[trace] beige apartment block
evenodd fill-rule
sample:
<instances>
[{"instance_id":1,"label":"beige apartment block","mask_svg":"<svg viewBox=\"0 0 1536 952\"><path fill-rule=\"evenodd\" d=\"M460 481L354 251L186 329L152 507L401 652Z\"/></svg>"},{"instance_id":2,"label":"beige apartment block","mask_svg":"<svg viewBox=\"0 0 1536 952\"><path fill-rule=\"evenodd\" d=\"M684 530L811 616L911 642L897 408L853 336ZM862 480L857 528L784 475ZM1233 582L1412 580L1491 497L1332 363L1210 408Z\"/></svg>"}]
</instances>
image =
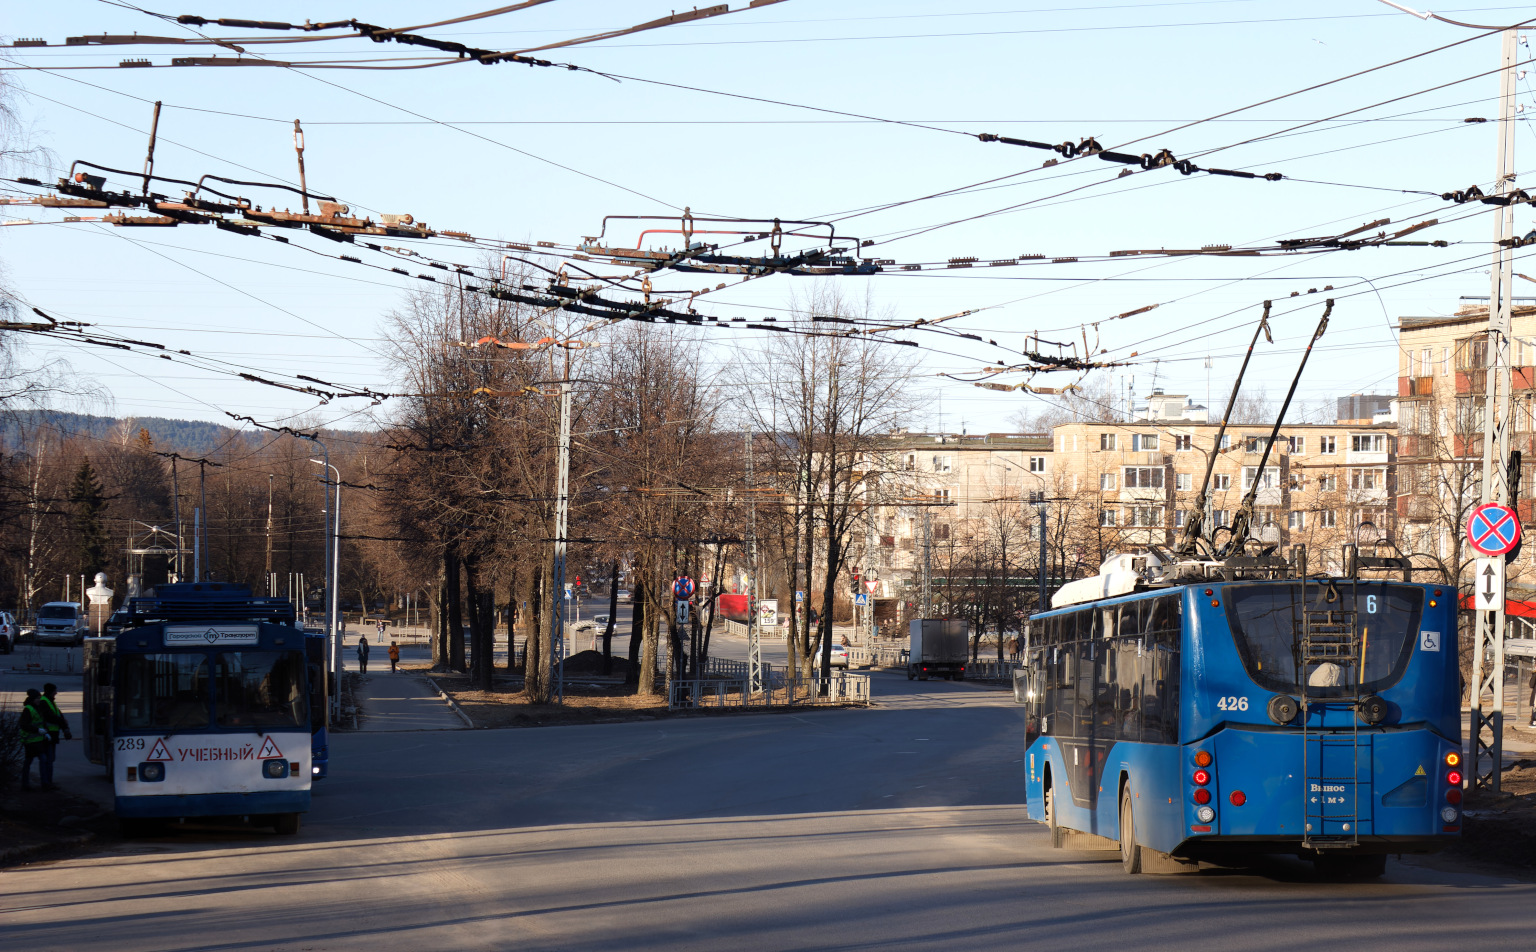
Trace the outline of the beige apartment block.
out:
<instances>
[{"instance_id":1,"label":"beige apartment block","mask_svg":"<svg viewBox=\"0 0 1536 952\"><path fill-rule=\"evenodd\" d=\"M1174 541L1198 495L1208 464L1212 471L1209 508L1214 526L1229 525L1247 492L1257 483L1254 526L1260 539L1285 545L1300 543L1325 550L1359 538L1372 540L1396 526L1392 500L1397 432L1392 424L1320 425L1300 424L1283 426L1261 472L1259 466L1273 426L1232 424L1217 446L1219 424L1193 421L1147 421L1132 423L1075 423L1054 428L1049 505L1077 524L1092 520L1098 532L1080 531L1081 537L1101 539L1096 555Z\"/></svg>"},{"instance_id":2,"label":"beige apartment block","mask_svg":"<svg viewBox=\"0 0 1536 952\"><path fill-rule=\"evenodd\" d=\"M1439 558L1447 569L1462 573L1473 554L1464 542L1464 527L1471 509L1480 502L1488 352L1486 304L1462 306L1452 317L1402 317L1399 323L1399 492L1397 507L1407 549ZM1513 415L1510 448L1533 460L1533 406L1536 390L1536 307L1526 305L1513 308L1513 342L1509 355L1512 368ZM1518 503L1522 523L1529 526L1533 512L1529 500ZM1518 578L1524 586L1536 580ZM1533 485L1527 474L1523 485Z\"/></svg>"}]
</instances>

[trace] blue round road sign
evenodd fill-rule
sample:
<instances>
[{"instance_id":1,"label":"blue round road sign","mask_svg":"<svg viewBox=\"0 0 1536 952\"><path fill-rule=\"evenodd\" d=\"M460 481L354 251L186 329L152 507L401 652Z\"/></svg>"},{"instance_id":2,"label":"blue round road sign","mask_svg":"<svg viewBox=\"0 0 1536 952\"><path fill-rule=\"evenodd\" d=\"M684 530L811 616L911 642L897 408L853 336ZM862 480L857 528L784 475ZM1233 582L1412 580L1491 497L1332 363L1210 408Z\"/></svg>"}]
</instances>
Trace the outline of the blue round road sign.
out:
<instances>
[{"instance_id":1,"label":"blue round road sign","mask_svg":"<svg viewBox=\"0 0 1536 952\"><path fill-rule=\"evenodd\" d=\"M1518 517L1512 509L1501 504L1489 503L1476 507L1467 521L1467 537L1473 548L1486 556L1497 556L1506 554L1515 548L1521 538L1521 529Z\"/></svg>"},{"instance_id":2,"label":"blue round road sign","mask_svg":"<svg viewBox=\"0 0 1536 952\"><path fill-rule=\"evenodd\" d=\"M680 600L687 600L693 596L695 589L695 584L691 578L685 576L679 578L674 582L673 591L674 596Z\"/></svg>"}]
</instances>

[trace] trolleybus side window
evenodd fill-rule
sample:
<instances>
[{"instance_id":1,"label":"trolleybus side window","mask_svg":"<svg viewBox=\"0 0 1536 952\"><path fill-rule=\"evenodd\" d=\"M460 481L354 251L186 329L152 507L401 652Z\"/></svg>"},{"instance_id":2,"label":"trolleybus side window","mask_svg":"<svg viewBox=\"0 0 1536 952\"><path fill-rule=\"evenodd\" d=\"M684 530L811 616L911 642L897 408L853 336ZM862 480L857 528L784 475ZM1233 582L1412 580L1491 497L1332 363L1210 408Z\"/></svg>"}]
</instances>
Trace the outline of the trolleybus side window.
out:
<instances>
[{"instance_id":1,"label":"trolleybus side window","mask_svg":"<svg viewBox=\"0 0 1536 952\"><path fill-rule=\"evenodd\" d=\"M216 662L216 692L218 723L222 727L248 727L261 729L302 728L307 727L307 700L303 689L305 658L298 651L241 651L219 653Z\"/></svg>"},{"instance_id":2,"label":"trolleybus side window","mask_svg":"<svg viewBox=\"0 0 1536 952\"><path fill-rule=\"evenodd\" d=\"M149 654L130 653L121 656L118 663L119 687L116 693L116 723L122 729L153 729L190 730L206 728L209 723L209 706L207 656L201 653Z\"/></svg>"},{"instance_id":3,"label":"trolleybus side window","mask_svg":"<svg viewBox=\"0 0 1536 952\"><path fill-rule=\"evenodd\" d=\"M1302 584L1229 586L1224 593L1228 622L1248 675L1261 686L1277 692L1301 693L1303 680L1312 697L1343 696L1358 688L1371 694L1391 686L1403 676L1416 641L1424 593L1418 588L1385 582L1339 582L1307 583L1303 605ZM1301 672L1298 659L1305 620L1315 644L1327 638L1338 641L1339 662L1328 661Z\"/></svg>"}]
</instances>

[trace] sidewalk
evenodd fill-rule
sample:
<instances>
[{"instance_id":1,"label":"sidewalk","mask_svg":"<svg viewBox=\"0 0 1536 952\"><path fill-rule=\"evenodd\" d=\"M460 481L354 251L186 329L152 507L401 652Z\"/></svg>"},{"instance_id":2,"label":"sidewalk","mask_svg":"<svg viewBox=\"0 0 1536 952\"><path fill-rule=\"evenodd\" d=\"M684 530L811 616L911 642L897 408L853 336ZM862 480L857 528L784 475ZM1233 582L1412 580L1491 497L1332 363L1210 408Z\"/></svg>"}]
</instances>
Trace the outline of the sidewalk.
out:
<instances>
[{"instance_id":1,"label":"sidewalk","mask_svg":"<svg viewBox=\"0 0 1536 952\"><path fill-rule=\"evenodd\" d=\"M368 673L359 680L355 696L361 714L359 731L410 731L467 729L465 724L421 675L403 670L392 674L387 653L388 639L381 645L374 645L374 633L370 630L348 632L343 643L344 670L356 673L359 669L356 648L359 637L368 636L370 644ZM401 663L430 659L430 648L420 645L401 645Z\"/></svg>"}]
</instances>

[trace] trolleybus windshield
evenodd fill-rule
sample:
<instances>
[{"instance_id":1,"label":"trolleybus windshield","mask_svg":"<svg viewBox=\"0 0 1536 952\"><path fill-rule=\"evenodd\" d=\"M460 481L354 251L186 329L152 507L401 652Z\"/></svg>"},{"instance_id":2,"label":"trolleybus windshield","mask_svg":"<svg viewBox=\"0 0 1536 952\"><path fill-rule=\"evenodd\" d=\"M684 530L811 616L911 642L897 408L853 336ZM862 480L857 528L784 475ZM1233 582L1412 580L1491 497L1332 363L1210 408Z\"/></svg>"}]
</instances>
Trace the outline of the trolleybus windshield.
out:
<instances>
[{"instance_id":1,"label":"trolleybus windshield","mask_svg":"<svg viewBox=\"0 0 1536 952\"><path fill-rule=\"evenodd\" d=\"M1384 582L1323 581L1319 582L1228 586L1224 592L1227 615L1235 642L1249 676L1260 686L1277 692L1301 693L1303 681L1311 697L1346 696L1358 689L1374 694L1401 679L1415 645L1424 592L1417 588ZM1314 644L1325 638L1354 641L1355 647L1340 651L1340 662L1325 661L1302 671L1300 661L1304 624L1311 630Z\"/></svg>"},{"instance_id":2,"label":"trolleybus windshield","mask_svg":"<svg viewBox=\"0 0 1536 952\"><path fill-rule=\"evenodd\" d=\"M215 674L217 720L220 727L270 730L290 728L308 730L308 710L305 686L305 660L302 652L246 650L237 652L221 652L216 657Z\"/></svg>"},{"instance_id":3,"label":"trolleybus windshield","mask_svg":"<svg viewBox=\"0 0 1536 952\"><path fill-rule=\"evenodd\" d=\"M160 729L178 731L203 729L209 726L208 658L202 653L168 653L148 654L128 653L119 659L116 721L121 729Z\"/></svg>"}]
</instances>

